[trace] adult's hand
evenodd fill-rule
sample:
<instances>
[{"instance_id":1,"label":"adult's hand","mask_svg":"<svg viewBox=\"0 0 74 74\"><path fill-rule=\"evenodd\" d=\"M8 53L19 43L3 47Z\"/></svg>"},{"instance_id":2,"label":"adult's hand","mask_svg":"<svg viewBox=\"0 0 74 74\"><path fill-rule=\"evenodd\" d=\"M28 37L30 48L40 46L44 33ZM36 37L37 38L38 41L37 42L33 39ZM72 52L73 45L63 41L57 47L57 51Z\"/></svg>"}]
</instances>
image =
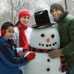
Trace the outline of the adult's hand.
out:
<instances>
[{"instance_id":1,"label":"adult's hand","mask_svg":"<svg viewBox=\"0 0 74 74\"><path fill-rule=\"evenodd\" d=\"M59 49L53 49L53 50L48 52L48 56L52 58L56 58L61 56L62 55L63 55L61 50Z\"/></svg>"}]
</instances>

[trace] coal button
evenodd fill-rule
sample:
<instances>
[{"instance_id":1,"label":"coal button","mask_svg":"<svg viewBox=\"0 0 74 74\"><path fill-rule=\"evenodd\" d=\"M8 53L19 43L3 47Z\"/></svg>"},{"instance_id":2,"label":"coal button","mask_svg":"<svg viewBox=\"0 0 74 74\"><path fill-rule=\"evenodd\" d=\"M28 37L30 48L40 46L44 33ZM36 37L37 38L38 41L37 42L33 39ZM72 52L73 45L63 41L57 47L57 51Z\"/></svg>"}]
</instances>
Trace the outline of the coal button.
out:
<instances>
[{"instance_id":1,"label":"coal button","mask_svg":"<svg viewBox=\"0 0 74 74\"><path fill-rule=\"evenodd\" d=\"M48 73L50 70L50 68L45 69L47 70Z\"/></svg>"},{"instance_id":2,"label":"coal button","mask_svg":"<svg viewBox=\"0 0 74 74\"><path fill-rule=\"evenodd\" d=\"M47 59L48 62L50 62L50 59Z\"/></svg>"}]
</instances>

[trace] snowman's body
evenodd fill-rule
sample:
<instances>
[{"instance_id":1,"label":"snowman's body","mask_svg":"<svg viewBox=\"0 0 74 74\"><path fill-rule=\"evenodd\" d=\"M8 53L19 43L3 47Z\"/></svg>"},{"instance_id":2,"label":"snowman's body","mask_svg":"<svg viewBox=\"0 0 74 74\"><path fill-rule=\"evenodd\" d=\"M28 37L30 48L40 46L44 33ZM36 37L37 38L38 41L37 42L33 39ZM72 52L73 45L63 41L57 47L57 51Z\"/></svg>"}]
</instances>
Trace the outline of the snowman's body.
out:
<instances>
[{"instance_id":1,"label":"snowman's body","mask_svg":"<svg viewBox=\"0 0 74 74\"><path fill-rule=\"evenodd\" d=\"M51 50L54 49L59 48L60 44L60 40L58 32L56 28L54 27L49 27L45 28L39 28L41 29L32 28L32 31L30 37L30 46L34 48L36 48L35 54L36 52L36 57L31 61L24 66L23 69L24 73L27 74L66 74L66 72L62 72L60 69L61 65L60 60L60 58L57 58L53 59L49 57L47 52L42 52L44 53L40 52L38 52L36 51L40 49L44 50L42 49L47 50L53 51Z\"/></svg>"}]
</instances>

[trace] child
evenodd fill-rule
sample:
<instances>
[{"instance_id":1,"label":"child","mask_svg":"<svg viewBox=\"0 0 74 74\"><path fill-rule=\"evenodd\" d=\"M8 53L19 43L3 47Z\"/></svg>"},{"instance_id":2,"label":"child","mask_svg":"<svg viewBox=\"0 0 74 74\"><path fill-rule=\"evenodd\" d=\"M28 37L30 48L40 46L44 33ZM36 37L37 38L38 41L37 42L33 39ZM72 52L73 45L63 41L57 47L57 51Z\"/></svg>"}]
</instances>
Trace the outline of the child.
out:
<instances>
[{"instance_id":1,"label":"child","mask_svg":"<svg viewBox=\"0 0 74 74\"><path fill-rule=\"evenodd\" d=\"M16 46L15 48L16 44L15 46L13 39L12 41L14 31L13 24L10 22L6 22L2 25L1 29L1 33L0 42L0 51L4 56L6 58L11 62L14 63L19 63L23 61L24 62L25 61L24 57L21 57L17 58L19 57L15 58L16 56L16 49L15 51Z\"/></svg>"},{"instance_id":2,"label":"child","mask_svg":"<svg viewBox=\"0 0 74 74\"><path fill-rule=\"evenodd\" d=\"M27 38L26 31L28 27L29 20L31 15L29 10L27 9L21 9L18 14L18 20L19 20L17 24L16 24L14 29L15 31L14 35L15 43L18 45L16 46L24 49L22 50L17 50L19 51L18 54L18 56L21 52L22 54L25 53L25 55L30 54L32 55L30 56L28 56L28 60L30 60L34 58L35 57L35 53L31 52L29 52L29 44ZM27 51L27 52L26 53L26 51Z\"/></svg>"},{"instance_id":3,"label":"child","mask_svg":"<svg viewBox=\"0 0 74 74\"><path fill-rule=\"evenodd\" d=\"M25 62L25 61L24 57L22 57L16 58L15 47L14 49L15 45L13 42L12 37L14 32L13 28L13 24L10 22L6 22L2 25L1 29L1 33L0 42L0 74L6 74L10 73L13 74L21 74L22 73L19 69L19 68L15 66L13 67L12 68L10 63L9 65L9 62L13 64L19 65L17 64L21 63ZM2 56L3 56L3 57L2 58ZM5 59L5 60L4 61L4 59ZM8 61L8 62L7 63L7 61Z\"/></svg>"},{"instance_id":4,"label":"child","mask_svg":"<svg viewBox=\"0 0 74 74\"><path fill-rule=\"evenodd\" d=\"M15 38L19 40L15 42L17 42L16 45L17 43L17 47L22 47L26 49L29 49L28 42L26 34L26 29L27 31L29 19L31 15L29 10L25 9L21 9L18 13L18 20L19 20L17 24L16 25L17 29L18 28L18 38ZM15 27L15 31L17 31L16 29Z\"/></svg>"},{"instance_id":5,"label":"child","mask_svg":"<svg viewBox=\"0 0 74 74\"><path fill-rule=\"evenodd\" d=\"M19 74L23 73L19 70L18 65L24 64L28 62L27 56L26 58L24 55L17 57L16 54L16 47L13 40L12 41L14 30L13 24L10 22L6 22L2 25L1 29L1 33L0 42L0 74L9 74L7 73L14 74ZM11 66L9 63L13 64L12 65L14 67L11 67ZM8 63L7 65L6 59L8 62ZM3 59L5 58L6 60ZM2 56L4 57L1 57Z\"/></svg>"}]
</instances>

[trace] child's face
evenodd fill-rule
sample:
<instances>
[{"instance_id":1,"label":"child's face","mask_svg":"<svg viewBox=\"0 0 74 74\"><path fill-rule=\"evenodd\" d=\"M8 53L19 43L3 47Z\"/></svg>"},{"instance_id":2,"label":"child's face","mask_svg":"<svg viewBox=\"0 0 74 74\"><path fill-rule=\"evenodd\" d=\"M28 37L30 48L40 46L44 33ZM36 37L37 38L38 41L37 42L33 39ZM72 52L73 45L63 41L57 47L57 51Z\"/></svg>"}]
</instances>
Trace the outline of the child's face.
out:
<instances>
[{"instance_id":1,"label":"child's face","mask_svg":"<svg viewBox=\"0 0 74 74\"><path fill-rule=\"evenodd\" d=\"M63 14L63 12L61 10L57 9L53 9L52 13L51 13L54 18L54 20L59 20L59 19Z\"/></svg>"},{"instance_id":2,"label":"child's face","mask_svg":"<svg viewBox=\"0 0 74 74\"><path fill-rule=\"evenodd\" d=\"M6 37L8 39L12 39L14 31L13 27L11 26L9 27L7 28L9 29L6 29L4 37Z\"/></svg>"},{"instance_id":3,"label":"child's face","mask_svg":"<svg viewBox=\"0 0 74 74\"><path fill-rule=\"evenodd\" d=\"M20 22L23 24L28 24L29 20L29 16L25 16L20 18Z\"/></svg>"}]
</instances>

